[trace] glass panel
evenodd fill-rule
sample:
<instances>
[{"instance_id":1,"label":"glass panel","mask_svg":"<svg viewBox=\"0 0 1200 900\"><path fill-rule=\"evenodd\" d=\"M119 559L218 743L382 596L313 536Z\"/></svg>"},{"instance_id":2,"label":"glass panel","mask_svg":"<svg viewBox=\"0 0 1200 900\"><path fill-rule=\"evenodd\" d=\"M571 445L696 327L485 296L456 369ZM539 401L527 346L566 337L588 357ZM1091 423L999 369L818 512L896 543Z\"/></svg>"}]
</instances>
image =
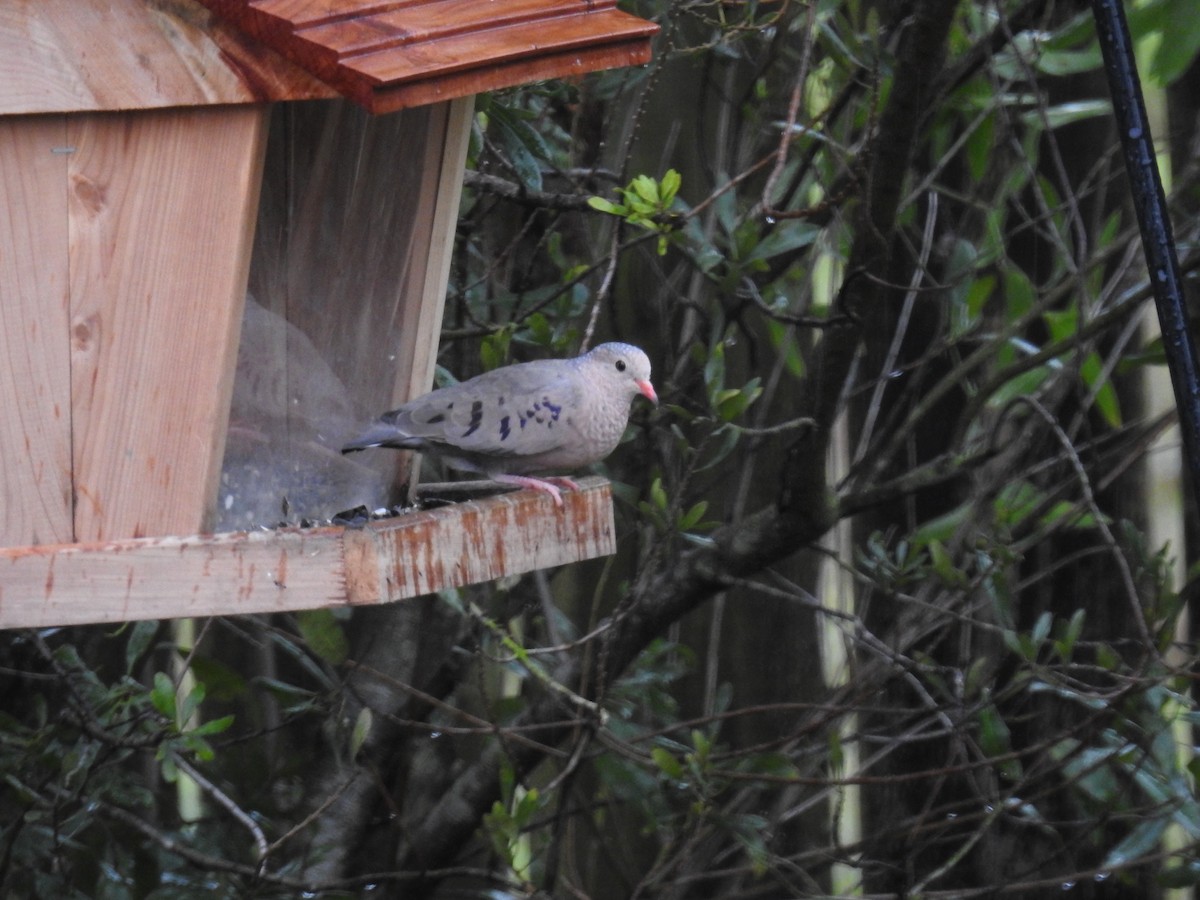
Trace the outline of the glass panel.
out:
<instances>
[{"instance_id":1,"label":"glass panel","mask_svg":"<svg viewBox=\"0 0 1200 900\"><path fill-rule=\"evenodd\" d=\"M340 455L340 445L392 402L401 367L411 365L402 351L404 330L414 328L425 279L448 104L417 108L375 119L343 100L280 104L273 112L217 515L217 530L233 530L306 518L318 520L363 503L373 508L388 503L401 455L389 453Z\"/></svg>"}]
</instances>

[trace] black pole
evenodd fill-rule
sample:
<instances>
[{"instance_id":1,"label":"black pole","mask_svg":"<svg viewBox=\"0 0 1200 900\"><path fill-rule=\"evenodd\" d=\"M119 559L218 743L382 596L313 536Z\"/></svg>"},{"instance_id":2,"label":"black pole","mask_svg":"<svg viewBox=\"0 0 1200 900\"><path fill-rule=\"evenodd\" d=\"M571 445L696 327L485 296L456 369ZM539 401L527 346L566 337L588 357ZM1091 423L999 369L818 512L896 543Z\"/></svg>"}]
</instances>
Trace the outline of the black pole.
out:
<instances>
[{"instance_id":1,"label":"black pole","mask_svg":"<svg viewBox=\"0 0 1200 900\"><path fill-rule=\"evenodd\" d=\"M1093 11L1147 265L1161 329L1166 360L1173 385L1186 462L1194 497L1200 502L1200 368L1189 328L1178 258L1152 142L1130 34L1121 0L1093 0Z\"/></svg>"}]
</instances>

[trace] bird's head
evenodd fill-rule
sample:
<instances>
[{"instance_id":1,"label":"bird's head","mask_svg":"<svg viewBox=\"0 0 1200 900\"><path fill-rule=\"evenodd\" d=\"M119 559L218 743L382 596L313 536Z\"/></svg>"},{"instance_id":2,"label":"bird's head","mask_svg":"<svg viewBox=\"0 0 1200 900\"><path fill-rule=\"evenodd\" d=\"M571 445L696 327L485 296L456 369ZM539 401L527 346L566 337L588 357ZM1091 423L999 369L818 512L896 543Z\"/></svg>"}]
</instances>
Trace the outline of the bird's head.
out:
<instances>
[{"instance_id":1,"label":"bird's head","mask_svg":"<svg viewBox=\"0 0 1200 900\"><path fill-rule=\"evenodd\" d=\"M601 378L632 397L639 393L654 403L658 403L657 393L650 381L651 365L648 357L640 348L626 343L610 342L598 346L586 355L589 366Z\"/></svg>"}]
</instances>

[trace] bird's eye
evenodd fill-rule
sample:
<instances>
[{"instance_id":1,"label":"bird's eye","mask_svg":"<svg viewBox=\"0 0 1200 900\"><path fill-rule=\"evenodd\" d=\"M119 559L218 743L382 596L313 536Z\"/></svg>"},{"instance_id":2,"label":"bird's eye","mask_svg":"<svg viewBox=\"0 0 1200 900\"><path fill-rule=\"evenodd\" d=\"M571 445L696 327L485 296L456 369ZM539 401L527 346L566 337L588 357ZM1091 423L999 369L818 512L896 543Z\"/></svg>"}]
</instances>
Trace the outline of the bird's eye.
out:
<instances>
[{"instance_id":1,"label":"bird's eye","mask_svg":"<svg viewBox=\"0 0 1200 900\"><path fill-rule=\"evenodd\" d=\"M616 370L623 373L626 369L626 363L622 360L617 360L615 364Z\"/></svg>"}]
</instances>

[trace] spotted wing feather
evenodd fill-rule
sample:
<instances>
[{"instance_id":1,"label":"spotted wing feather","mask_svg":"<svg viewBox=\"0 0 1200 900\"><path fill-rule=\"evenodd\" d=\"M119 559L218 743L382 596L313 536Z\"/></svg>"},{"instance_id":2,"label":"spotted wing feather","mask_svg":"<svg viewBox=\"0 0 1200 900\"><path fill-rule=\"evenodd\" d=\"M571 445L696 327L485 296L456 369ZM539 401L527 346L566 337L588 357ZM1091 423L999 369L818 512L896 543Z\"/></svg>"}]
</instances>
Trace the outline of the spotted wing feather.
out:
<instances>
[{"instance_id":1,"label":"spotted wing feather","mask_svg":"<svg viewBox=\"0 0 1200 900\"><path fill-rule=\"evenodd\" d=\"M538 456L556 450L569 435L569 412L577 405L580 386L575 368L561 361L540 361L498 369L462 383L426 394L381 417L374 428L356 442L418 450L428 450L468 460L503 459Z\"/></svg>"}]
</instances>

